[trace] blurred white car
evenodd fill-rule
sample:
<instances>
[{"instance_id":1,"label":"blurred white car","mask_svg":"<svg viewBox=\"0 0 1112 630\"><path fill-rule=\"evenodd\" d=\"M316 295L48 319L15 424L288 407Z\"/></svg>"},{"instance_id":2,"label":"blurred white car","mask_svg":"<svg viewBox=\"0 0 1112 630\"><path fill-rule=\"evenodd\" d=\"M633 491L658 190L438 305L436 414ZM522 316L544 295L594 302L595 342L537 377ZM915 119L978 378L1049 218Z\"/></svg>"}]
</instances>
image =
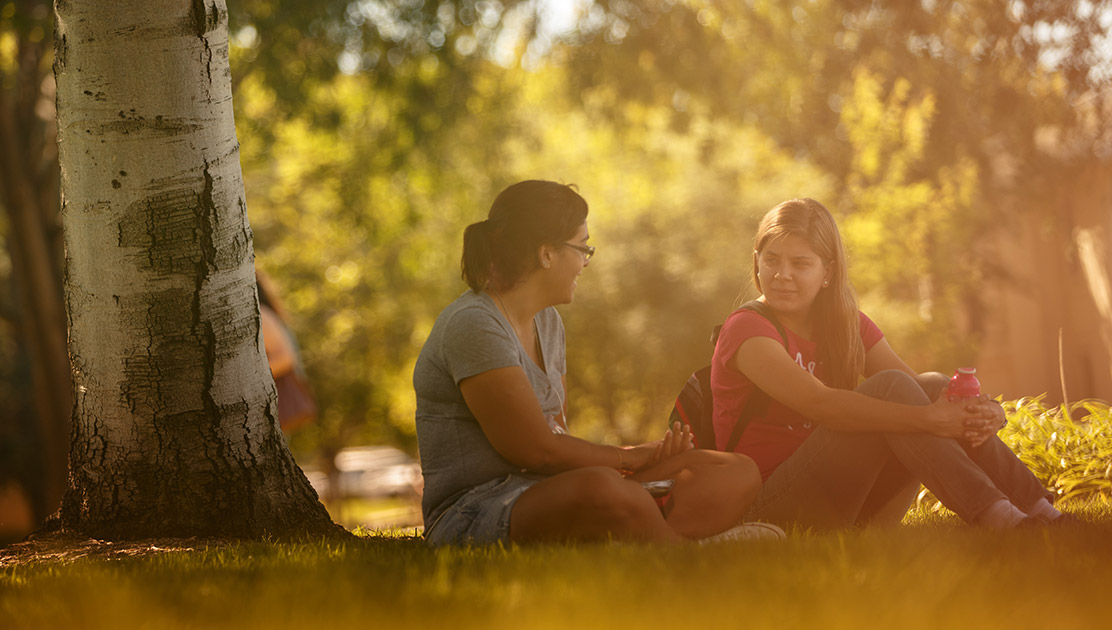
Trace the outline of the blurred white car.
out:
<instances>
[{"instance_id":1,"label":"blurred white car","mask_svg":"<svg viewBox=\"0 0 1112 630\"><path fill-rule=\"evenodd\" d=\"M332 481L336 485L336 499L367 498L372 499L396 497L413 498L420 497L423 482L420 464L401 450L387 446L363 446L346 448L339 451L333 460L338 474ZM326 473L306 468L305 473L313 487L322 498L328 496L330 483Z\"/></svg>"}]
</instances>

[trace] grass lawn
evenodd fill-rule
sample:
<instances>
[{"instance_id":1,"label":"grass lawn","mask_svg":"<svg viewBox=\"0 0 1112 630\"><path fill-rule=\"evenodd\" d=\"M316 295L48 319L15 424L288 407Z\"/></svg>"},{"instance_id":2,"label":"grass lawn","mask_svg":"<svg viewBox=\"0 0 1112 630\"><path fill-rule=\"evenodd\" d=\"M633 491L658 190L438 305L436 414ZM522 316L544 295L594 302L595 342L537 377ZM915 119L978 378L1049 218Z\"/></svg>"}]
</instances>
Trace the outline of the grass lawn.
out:
<instances>
[{"instance_id":1,"label":"grass lawn","mask_svg":"<svg viewBox=\"0 0 1112 630\"><path fill-rule=\"evenodd\" d=\"M167 540L121 543L78 541L0 546L0 630L38 629L317 628L583 629L636 630L643 628L924 628L1110 628L1108 597L1112 590L1112 412L1105 403L1080 402L1069 409L1044 407L1038 398L1005 403L1011 423L1001 435L1069 510L1087 520L1082 526L1000 532L963 526L926 495L900 528L828 533L791 532L787 541L668 547L626 544L554 545L519 548L492 547L430 550L409 531L365 534L345 542L263 543L193 540ZM402 502L345 505L333 515L339 522L372 523L412 512Z\"/></svg>"},{"instance_id":2,"label":"grass lawn","mask_svg":"<svg viewBox=\"0 0 1112 630\"><path fill-rule=\"evenodd\" d=\"M175 541L192 550L161 552L145 547L139 555L100 553L69 561L46 558L8 562L0 569L0 628L16 630L27 628L593 628L686 627L821 628L1108 628L1107 596L1112 588L1112 509L1087 503L1074 510L1093 522L1079 527L998 532L961 526L953 519L923 511L912 515L901 528L822 534L795 532L787 541L670 547L617 544L431 550L412 537L375 533L347 543L230 543Z\"/></svg>"}]
</instances>

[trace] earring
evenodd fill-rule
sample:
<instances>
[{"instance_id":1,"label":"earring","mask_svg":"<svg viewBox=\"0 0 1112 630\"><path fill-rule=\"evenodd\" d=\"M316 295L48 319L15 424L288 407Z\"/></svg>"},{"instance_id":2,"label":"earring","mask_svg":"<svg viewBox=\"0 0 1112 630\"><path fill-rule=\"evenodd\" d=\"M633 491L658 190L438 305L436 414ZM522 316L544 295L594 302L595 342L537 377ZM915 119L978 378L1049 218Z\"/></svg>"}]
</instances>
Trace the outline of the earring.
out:
<instances>
[{"instance_id":1,"label":"earring","mask_svg":"<svg viewBox=\"0 0 1112 630\"><path fill-rule=\"evenodd\" d=\"M823 285L823 287L827 287L829 285L829 281L824 280Z\"/></svg>"},{"instance_id":2,"label":"earring","mask_svg":"<svg viewBox=\"0 0 1112 630\"><path fill-rule=\"evenodd\" d=\"M546 269L550 267L550 263L548 261L544 261L543 263L542 261L542 267Z\"/></svg>"}]
</instances>

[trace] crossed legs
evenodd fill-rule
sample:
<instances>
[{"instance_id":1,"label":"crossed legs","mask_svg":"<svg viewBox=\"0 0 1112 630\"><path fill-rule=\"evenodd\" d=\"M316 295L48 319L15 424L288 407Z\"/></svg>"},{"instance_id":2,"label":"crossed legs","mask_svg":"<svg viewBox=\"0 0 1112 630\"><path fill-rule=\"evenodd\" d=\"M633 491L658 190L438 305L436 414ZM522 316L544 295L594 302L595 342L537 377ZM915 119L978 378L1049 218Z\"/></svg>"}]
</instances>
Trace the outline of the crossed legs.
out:
<instances>
[{"instance_id":1,"label":"crossed legs","mask_svg":"<svg viewBox=\"0 0 1112 630\"><path fill-rule=\"evenodd\" d=\"M510 539L516 542L555 540L597 540L609 538L659 542L678 542L705 537L725 530L741 521L745 510L755 497L760 485L759 471L751 459L739 455L702 450L689 450L627 478L610 468L594 467L579 469L552 476L527 489L515 503L510 516ZM666 518L640 481L675 479L672 495L673 506Z\"/></svg>"}]
</instances>

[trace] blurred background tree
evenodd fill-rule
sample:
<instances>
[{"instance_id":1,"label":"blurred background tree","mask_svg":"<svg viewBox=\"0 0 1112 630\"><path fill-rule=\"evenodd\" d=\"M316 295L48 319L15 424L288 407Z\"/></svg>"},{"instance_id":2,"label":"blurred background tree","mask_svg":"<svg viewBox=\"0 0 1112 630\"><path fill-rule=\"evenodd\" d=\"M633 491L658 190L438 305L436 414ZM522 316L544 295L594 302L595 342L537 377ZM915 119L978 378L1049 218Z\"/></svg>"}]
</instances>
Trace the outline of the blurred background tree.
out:
<instances>
[{"instance_id":1,"label":"blurred background tree","mask_svg":"<svg viewBox=\"0 0 1112 630\"><path fill-rule=\"evenodd\" d=\"M0 3L0 202L4 210L0 217L0 491L9 480L19 484L36 522L58 506L65 484L71 393L61 286L62 253L53 79L51 68L53 46L51 4L45 1L28 0Z\"/></svg>"},{"instance_id":2,"label":"blurred background tree","mask_svg":"<svg viewBox=\"0 0 1112 630\"><path fill-rule=\"evenodd\" d=\"M259 266L271 275L285 300L320 407L319 421L291 436L291 446L304 464L356 443L388 443L415 452L411 367L436 314L459 293L458 258L463 226L483 217L496 192L513 181L534 176L577 184L591 206L592 240L599 248L573 305L562 310L568 330L572 421L591 438L632 440L655 435L680 384L710 354L709 331L749 287L751 235L762 212L783 199L807 194L825 202L841 219L862 304L914 366L946 370L986 356L999 315L990 286L1020 286L1026 281L1002 256L1014 240L1076 273L1075 222L1059 192L1087 168L1105 169L1112 151L1107 85L1112 73L1112 1L896 0L641 0L451 0L328 0L316 3L231 0L232 68L245 183ZM21 65L31 41L50 41L46 2L2 2L5 110L16 100L40 102L38 143L51 147L49 49ZM14 257L0 265L4 405L0 457L42 438L29 429L31 365L21 314L28 300L11 288L26 273ZM51 243L57 181L47 158L24 159L45 173L35 195L54 204L38 213ZM1023 381L997 380L995 391L1037 395L1056 386L1041 376ZM1066 295L1066 310L1094 309L1085 292ZM1084 394L1112 397L1106 381L1094 378ZM15 243L11 218L0 226L9 255ZM26 463L0 465L0 476L32 466ZM1027 224L1024 241L1007 230ZM29 85L36 96L12 96Z\"/></svg>"},{"instance_id":3,"label":"blurred background tree","mask_svg":"<svg viewBox=\"0 0 1112 630\"><path fill-rule=\"evenodd\" d=\"M988 0L816 0L805 2L649 1L613 0L594 4L592 28L580 28L572 64L576 91L604 89L618 94L609 101L622 107L630 98L671 108L677 125L684 125L692 110L703 109L715 117L754 123L785 150L808 160L834 178L835 188L827 200L843 218L853 255L855 279L867 311L885 311L885 331L916 366L974 359L977 341L985 332L984 282L1010 280L983 245L983 236L1018 210L1016 200L1049 191L1048 183L1069 176L1079 161L1107 158L1112 151L1107 112L1112 61L1109 1L1035 2ZM1037 143L1042 130L1061 135L1052 148Z\"/></svg>"}]
</instances>

